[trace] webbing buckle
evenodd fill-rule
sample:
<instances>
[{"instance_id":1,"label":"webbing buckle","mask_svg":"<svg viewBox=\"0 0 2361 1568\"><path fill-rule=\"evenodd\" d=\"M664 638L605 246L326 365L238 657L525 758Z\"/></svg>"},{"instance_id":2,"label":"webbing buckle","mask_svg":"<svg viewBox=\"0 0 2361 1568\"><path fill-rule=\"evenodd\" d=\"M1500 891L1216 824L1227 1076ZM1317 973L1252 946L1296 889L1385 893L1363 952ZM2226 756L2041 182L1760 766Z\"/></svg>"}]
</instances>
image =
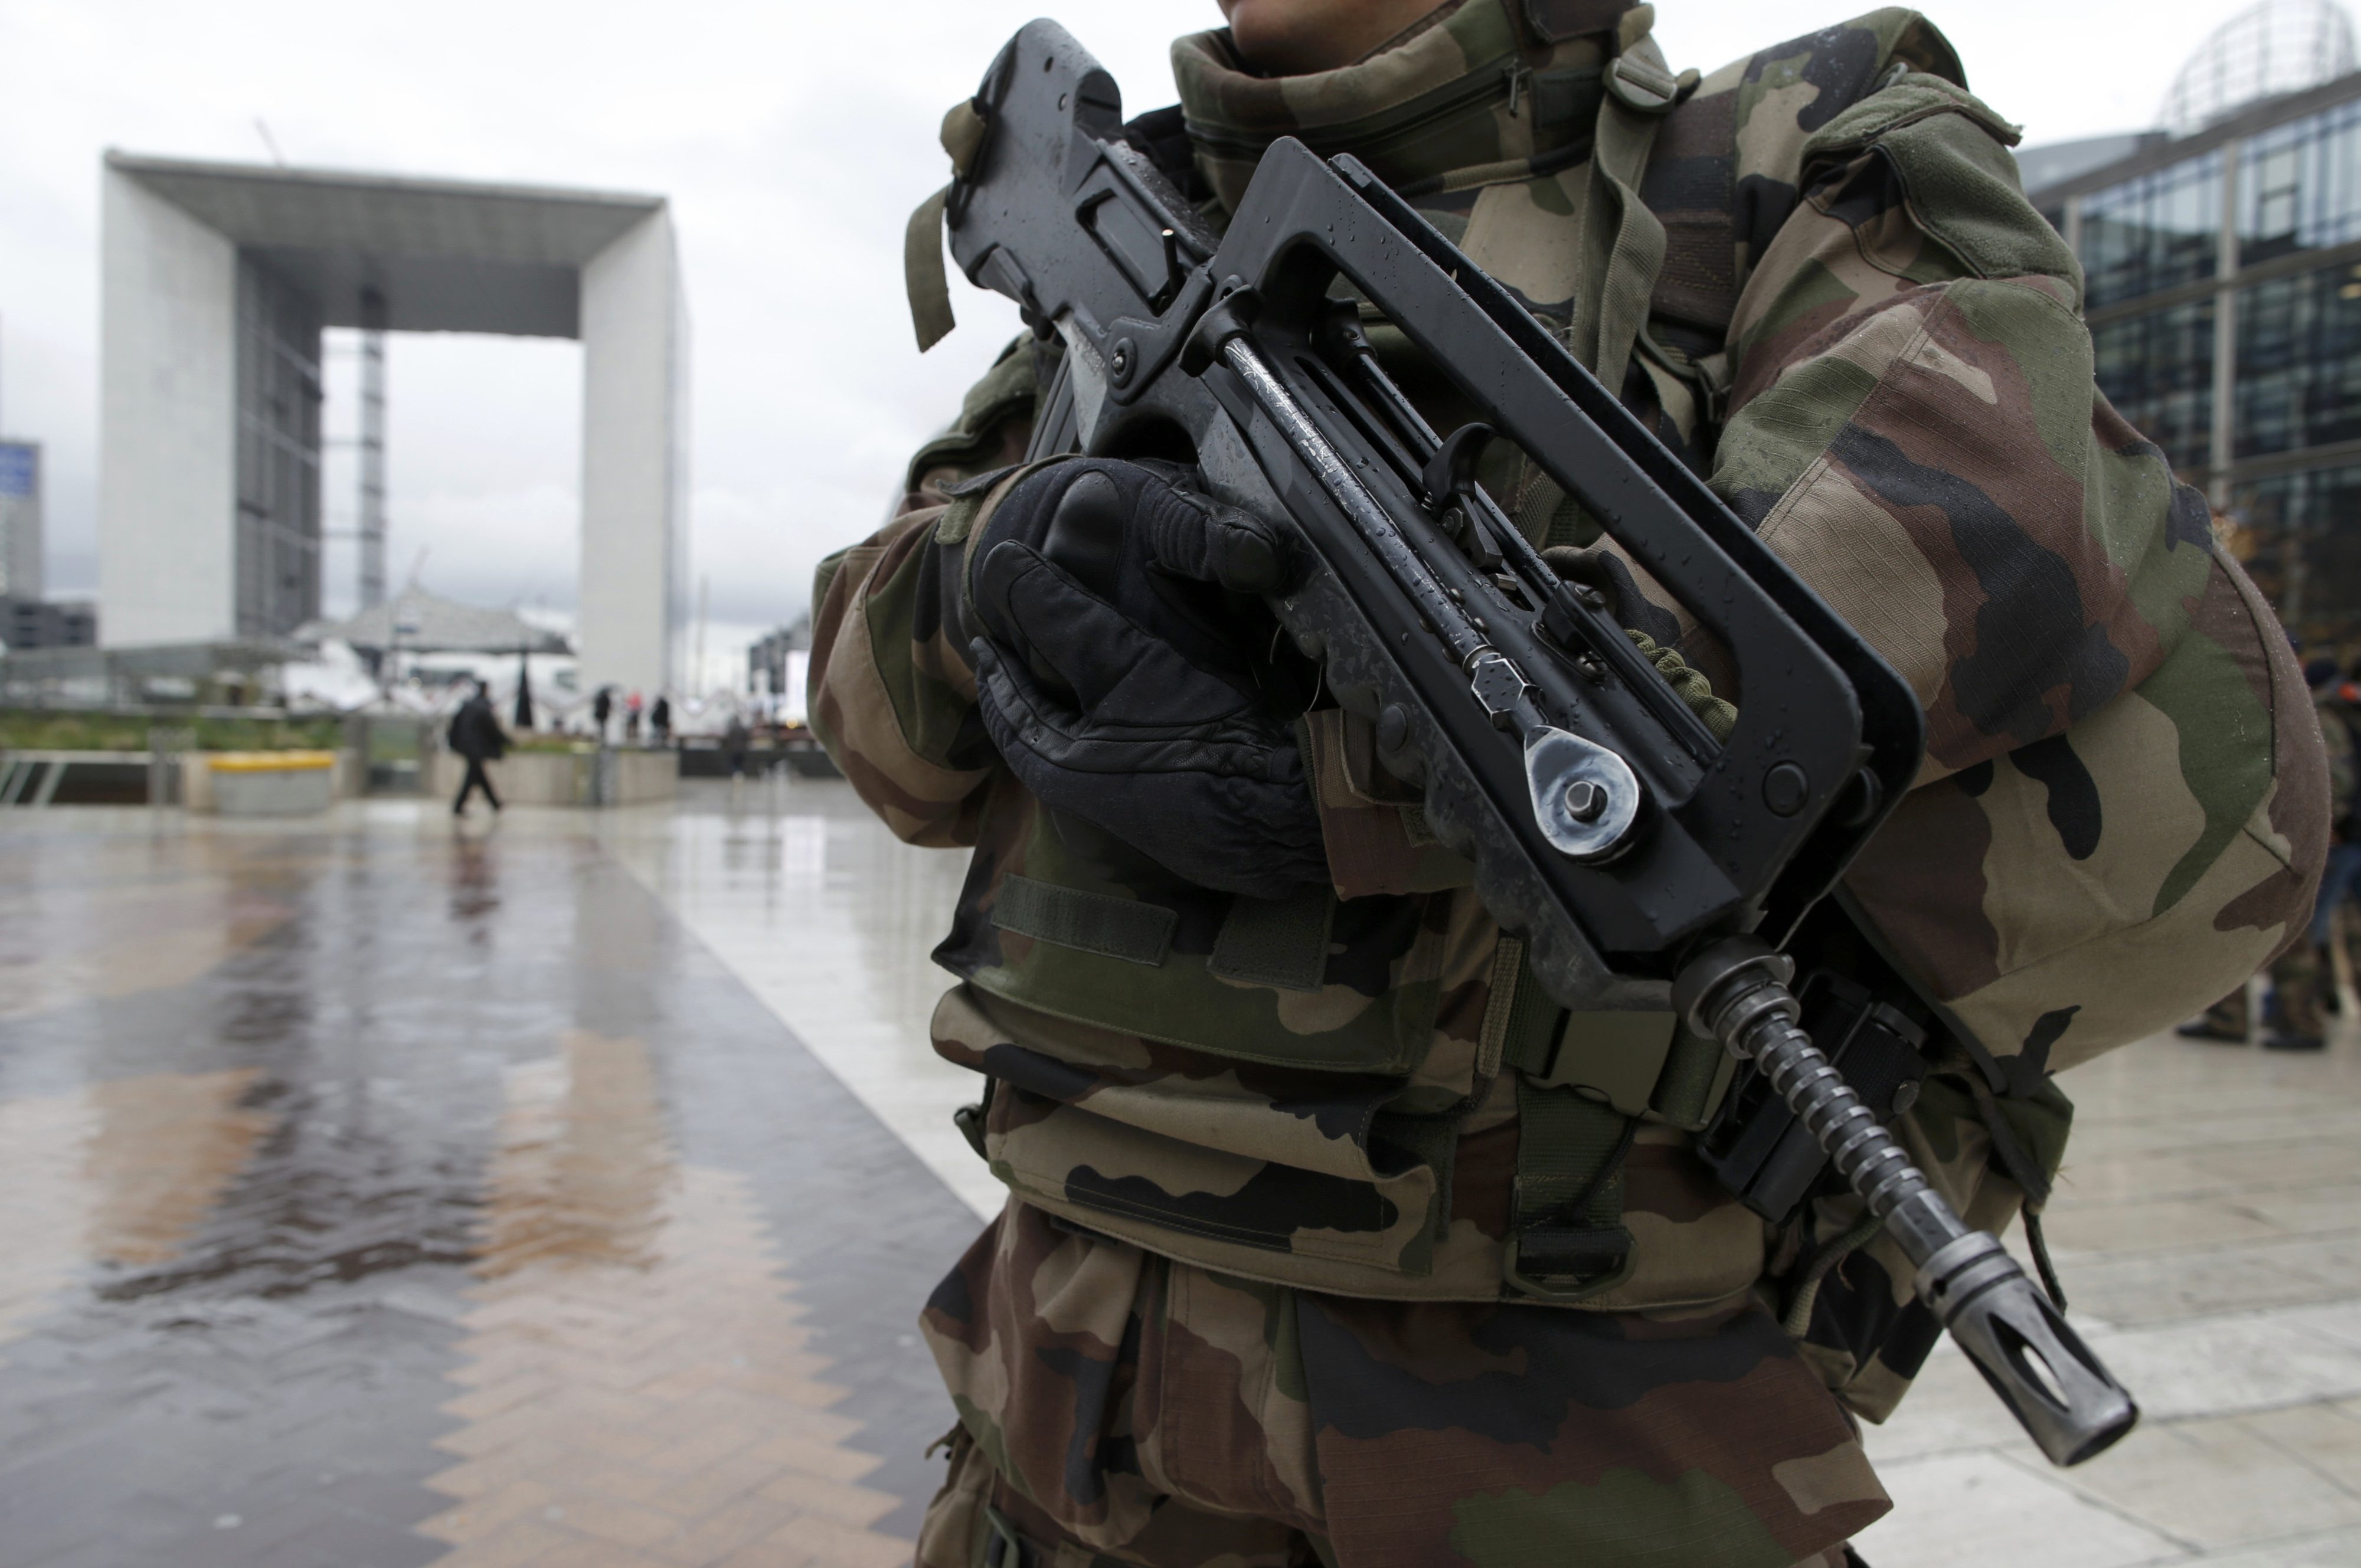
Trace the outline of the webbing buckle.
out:
<instances>
[{"instance_id":1,"label":"webbing buckle","mask_svg":"<svg viewBox=\"0 0 2361 1568\"><path fill-rule=\"evenodd\" d=\"M1608 62L1602 82L1609 95L1629 111L1651 117L1664 115L1679 105L1698 82L1697 72L1690 71L1676 74L1627 52Z\"/></svg>"},{"instance_id":2,"label":"webbing buckle","mask_svg":"<svg viewBox=\"0 0 2361 1568\"><path fill-rule=\"evenodd\" d=\"M1508 1282L1524 1294L1553 1302L1578 1301L1601 1294L1627 1281L1636 1266L1636 1246L1631 1233L1625 1227L1581 1228L1540 1223L1519 1230L1507 1250L1503 1274ZM1529 1240L1537 1244L1531 1256L1526 1250Z\"/></svg>"},{"instance_id":3,"label":"webbing buckle","mask_svg":"<svg viewBox=\"0 0 2361 1568\"><path fill-rule=\"evenodd\" d=\"M1037 1568L1027 1550L1027 1543L1000 1511L986 1503L983 1510L987 1530L978 1558L979 1568Z\"/></svg>"}]
</instances>

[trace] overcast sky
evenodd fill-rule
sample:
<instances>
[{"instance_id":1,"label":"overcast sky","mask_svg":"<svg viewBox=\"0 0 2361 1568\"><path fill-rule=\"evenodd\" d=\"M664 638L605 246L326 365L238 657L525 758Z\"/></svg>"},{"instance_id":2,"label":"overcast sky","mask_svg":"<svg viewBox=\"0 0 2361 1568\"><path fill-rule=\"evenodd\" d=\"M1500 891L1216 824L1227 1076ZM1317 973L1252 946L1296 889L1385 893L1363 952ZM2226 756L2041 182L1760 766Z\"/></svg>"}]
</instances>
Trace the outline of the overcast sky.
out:
<instances>
[{"instance_id":1,"label":"overcast sky","mask_svg":"<svg viewBox=\"0 0 2361 1568\"><path fill-rule=\"evenodd\" d=\"M890 4L438 0L357 7L300 0L0 0L0 428L47 444L52 591L94 590L99 156L108 148L188 158L268 162L259 118L290 164L661 192L674 203L693 326L693 570L710 583L714 652L802 609L818 556L873 527L908 451L939 425L1015 326L1013 311L953 281L962 327L924 359L915 352L902 300L900 243L906 212L945 177L936 123L1042 0L898 0ZM429 334L395 338L390 356L390 565L398 582L424 552L423 580L435 590L484 602L571 609L578 471L579 349L568 343ZM2172 74L2235 0L1972 0L1931 11L1961 50L1974 88L2037 142L2149 125ZM1050 9L1115 72L1133 112L1171 100L1168 40L1219 19L1213 0L1071 0ZM1674 63L1705 68L1842 17L1850 7L1810 0L1664 0L1657 32ZM350 371L331 343L331 432L350 428ZM350 527L348 469L330 470L329 525ZM331 605L349 603L350 554L332 555Z\"/></svg>"}]
</instances>

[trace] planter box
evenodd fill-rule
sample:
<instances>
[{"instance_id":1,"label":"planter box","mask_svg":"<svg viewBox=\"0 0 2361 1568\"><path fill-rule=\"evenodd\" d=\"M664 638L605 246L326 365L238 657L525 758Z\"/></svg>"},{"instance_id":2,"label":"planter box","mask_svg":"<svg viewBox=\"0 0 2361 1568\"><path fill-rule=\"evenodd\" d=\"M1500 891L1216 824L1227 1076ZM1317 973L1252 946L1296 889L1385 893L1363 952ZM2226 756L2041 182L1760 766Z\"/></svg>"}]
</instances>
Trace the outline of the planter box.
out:
<instances>
[{"instance_id":1,"label":"planter box","mask_svg":"<svg viewBox=\"0 0 2361 1568\"><path fill-rule=\"evenodd\" d=\"M182 751L167 759L168 764L178 767L178 803L195 814L222 812L217 792L218 780L231 776L228 773L216 773L215 760L232 757L271 759L296 756L332 759L328 771L332 801L357 793L355 784L364 776L361 759L354 752L260 752L244 753Z\"/></svg>"},{"instance_id":2,"label":"planter box","mask_svg":"<svg viewBox=\"0 0 2361 1568\"><path fill-rule=\"evenodd\" d=\"M678 794L677 755L670 751L586 750L566 752L518 751L487 765L486 772L504 805L553 806L631 805L672 800ZM455 798L466 775L466 760L450 751L439 751L434 757L433 791L445 801Z\"/></svg>"},{"instance_id":3,"label":"planter box","mask_svg":"<svg viewBox=\"0 0 2361 1568\"><path fill-rule=\"evenodd\" d=\"M210 778L213 808L225 817L263 817L312 815L328 810L336 797L337 754L328 751L208 753L203 760Z\"/></svg>"}]
</instances>

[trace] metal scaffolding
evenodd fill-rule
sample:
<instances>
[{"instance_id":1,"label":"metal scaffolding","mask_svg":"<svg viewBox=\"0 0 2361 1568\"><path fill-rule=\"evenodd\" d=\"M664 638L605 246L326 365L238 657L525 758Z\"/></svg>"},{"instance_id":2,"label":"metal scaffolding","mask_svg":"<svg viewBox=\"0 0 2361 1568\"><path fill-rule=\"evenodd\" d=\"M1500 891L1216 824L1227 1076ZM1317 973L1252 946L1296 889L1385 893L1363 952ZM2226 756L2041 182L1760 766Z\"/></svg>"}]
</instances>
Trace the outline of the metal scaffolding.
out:
<instances>
[{"instance_id":1,"label":"metal scaffolding","mask_svg":"<svg viewBox=\"0 0 2361 1568\"><path fill-rule=\"evenodd\" d=\"M385 362L386 302L381 292L372 287L362 293L358 508L358 604L364 609L384 603L386 597Z\"/></svg>"}]
</instances>

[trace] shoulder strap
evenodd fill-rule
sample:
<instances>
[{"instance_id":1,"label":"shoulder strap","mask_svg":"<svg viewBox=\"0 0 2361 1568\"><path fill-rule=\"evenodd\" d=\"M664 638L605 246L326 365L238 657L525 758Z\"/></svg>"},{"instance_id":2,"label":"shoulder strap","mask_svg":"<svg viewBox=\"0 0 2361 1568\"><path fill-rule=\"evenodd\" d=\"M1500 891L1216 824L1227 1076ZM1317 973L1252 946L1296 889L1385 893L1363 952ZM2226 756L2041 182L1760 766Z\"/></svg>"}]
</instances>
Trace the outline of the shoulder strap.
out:
<instances>
[{"instance_id":1,"label":"shoulder strap","mask_svg":"<svg viewBox=\"0 0 2361 1568\"><path fill-rule=\"evenodd\" d=\"M1581 275L1596 283L1576 291L1568 334L1569 347L1614 391L1620 389L1636 339L1645 321L1666 247L1666 227L1641 199L1638 191L1663 119L1697 82L1694 71L1675 78L1653 38L1642 37L1609 63L1581 211Z\"/></svg>"},{"instance_id":2,"label":"shoulder strap","mask_svg":"<svg viewBox=\"0 0 2361 1568\"><path fill-rule=\"evenodd\" d=\"M906 227L904 258L906 292L919 351L925 353L955 327L943 258L943 230L947 205L958 177L964 177L972 167L984 141L985 121L974 100L956 104L944 117L939 138L952 161L955 180L926 198L913 213Z\"/></svg>"}]
</instances>

